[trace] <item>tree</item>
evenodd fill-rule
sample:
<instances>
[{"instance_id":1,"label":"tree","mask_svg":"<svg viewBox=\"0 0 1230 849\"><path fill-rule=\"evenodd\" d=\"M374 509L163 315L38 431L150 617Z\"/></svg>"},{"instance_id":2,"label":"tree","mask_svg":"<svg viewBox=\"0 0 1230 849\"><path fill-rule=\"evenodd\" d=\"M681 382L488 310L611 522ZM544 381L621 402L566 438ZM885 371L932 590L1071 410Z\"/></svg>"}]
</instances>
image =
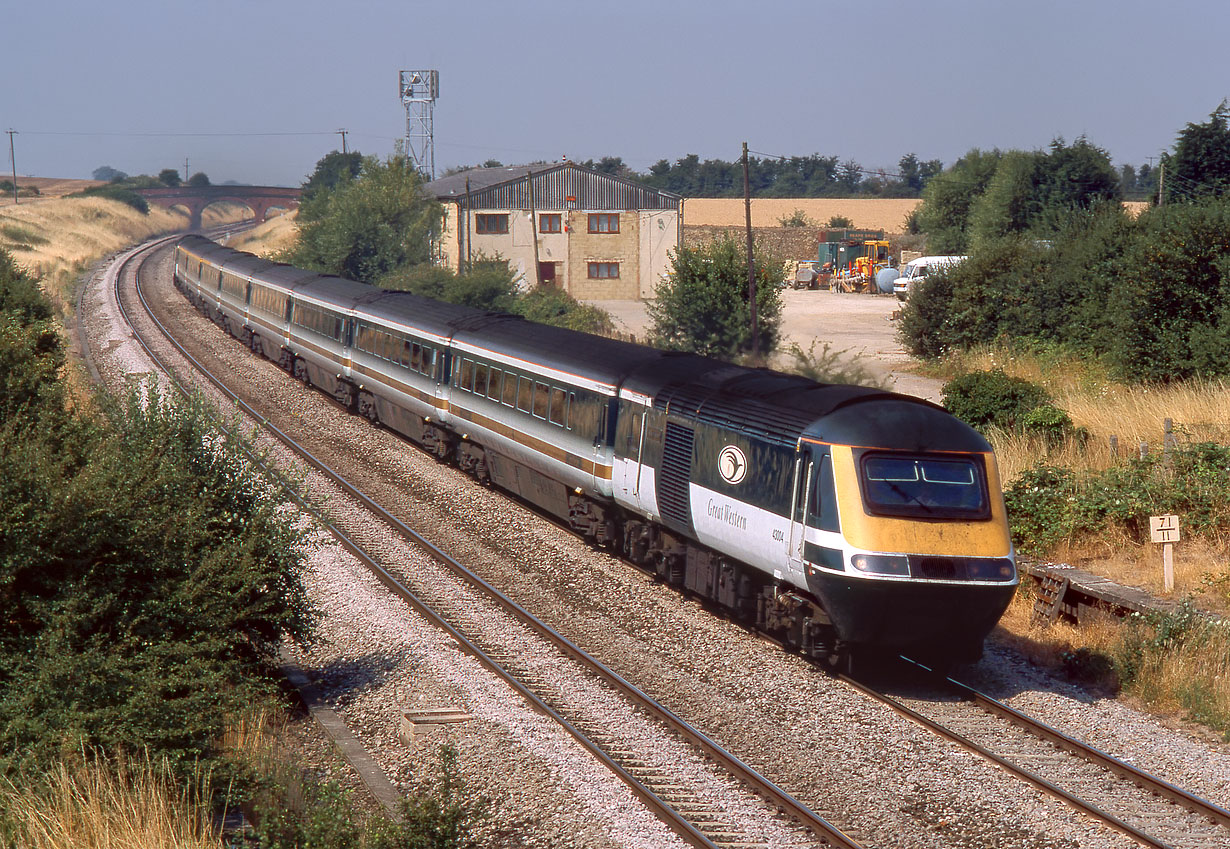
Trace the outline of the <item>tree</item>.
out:
<instances>
[{"instance_id":1,"label":"tree","mask_svg":"<svg viewBox=\"0 0 1230 849\"><path fill-rule=\"evenodd\" d=\"M849 194L857 193L862 182L862 167L857 161L850 159L842 163L838 171L837 182L840 187Z\"/></svg>"},{"instance_id":2,"label":"tree","mask_svg":"<svg viewBox=\"0 0 1230 849\"><path fill-rule=\"evenodd\" d=\"M167 168L160 171L157 178L160 182L169 187L177 187L181 185L182 181L177 170L172 168Z\"/></svg>"},{"instance_id":3,"label":"tree","mask_svg":"<svg viewBox=\"0 0 1230 849\"><path fill-rule=\"evenodd\" d=\"M442 214L440 204L423 192L421 176L406 157L395 156L382 163L374 157L364 158L358 178L340 182L331 190L322 192L313 202L312 217L301 226L298 242L288 258L296 265L369 283L398 268L429 262L431 237L439 230Z\"/></svg>"},{"instance_id":4,"label":"tree","mask_svg":"<svg viewBox=\"0 0 1230 849\"><path fill-rule=\"evenodd\" d=\"M751 351L751 337L746 248L732 238L727 237L698 248L680 247L673 256L673 269L669 277L658 285L654 299L646 307L652 323L650 334L652 344L668 350L688 351L730 360ZM784 274L781 263L760 255L756 259L757 308L760 352L765 355L776 347L779 334L781 306L779 284Z\"/></svg>"},{"instance_id":5,"label":"tree","mask_svg":"<svg viewBox=\"0 0 1230 849\"><path fill-rule=\"evenodd\" d=\"M340 183L354 179L359 175L363 161L363 155L357 151L349 152L344 154L335 150L327 154L318 161L312 174L302 185L300 220L305 220L311 217L310 204L318 195L327 193L337 187Z\"/></svg>"},{"instance_id":6,"label":"tree","mask_svg":"<svg viewBox=\"0 0 1230 849\"><path fill-rule=\"evenodd\" d=\"M1167 199L1186 199L1209 194L1223 194L1230 186L1230 105L1224 100L1210 115L1208 121L1200 124L1189 123L1180 133L1173 154L1162 158L1166 164L1165 189Z\"/></svg>"},{"instance_id":7,"label":"tree","mask_svg":"<svg viewBox=\"0 0 1230 849\"><path fill-rule=\"evenodd\" d=\"M111 182L122 180L128 178L127 174L108 165L97 167L92 173L93 179L102 181Z\"/></svg>"},{"instance_id":8,"label":"tree","mask_svg":"<svg viewBox=\"0 0 1230 849\"><path fill-rule=\"evenodd\" d=\"M985 151L976 148L969 151L950 168L930 179L923 193L923 202L918 210L917 225L928 236L928 250L937 254L964 254L968 247L968 230L970 212L975 198L984 191L994 175L1002 155L999 150Z\"/></svg>"},{"instance_id":9,"label":"tree","mask_svg":"<svg viewBox=\"0 0 1230 849\"><path fill-rule=\"evenodd\" d=\"M191 176L187 182L187 185L191 187L207 187L211 185L209 178L204 172L196 172Z\"/></svg>"}]
</instances>

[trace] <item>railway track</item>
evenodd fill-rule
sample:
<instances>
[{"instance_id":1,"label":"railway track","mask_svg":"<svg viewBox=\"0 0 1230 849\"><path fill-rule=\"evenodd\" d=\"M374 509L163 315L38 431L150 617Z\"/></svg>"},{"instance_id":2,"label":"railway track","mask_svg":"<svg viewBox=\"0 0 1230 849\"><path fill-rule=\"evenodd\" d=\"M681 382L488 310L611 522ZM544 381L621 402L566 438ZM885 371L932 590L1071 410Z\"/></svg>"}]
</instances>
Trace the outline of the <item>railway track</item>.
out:
<instances>
[{"instance_id":1,"label":"railway track","mask_svg":"<svg viewBox=\"0 0 1230 849\"><path fill-rule=\"evenodd\" d=\"M146 304L140 285L141 268L156 251L152 249L126 257L114 279L118 306L148 356L178 384L175 371L142 335L129 313L138 303L162 335L194 369L239 407L405 541L429 551L440 572L399 577L381 563L381 553L300 500L348 550L361 560L388 589L456 640L459 645L526 698L540 712L552 718L617 777L689 845L704 847L740 847L765 845L765 822L771 823L775 845L858 847L858 843L745 763L534 616L382 508L341 475L246 404L202 363L179 345ZM127 293L121 285L127 265L136 263L136 285ZM611 716L622 713L623 722L611 722Z\"/></svg>"},{"instance_id":2,"label":"railway track","mask_svg":"<svg viewBox=\"0 0 1230 849\"><path fill-rule=\"evenodd\" d=\"M1125 835L1141 845L1158 849L1216 849L1230 845L1230 812L1066 734L950 677L942 676L903 657L913 670L891 672L897 688L917 685L907 694L889 695L884 688L841 675L846 683L935 733L992 762L1040 790Z\"/></svg>"}]
</instances>

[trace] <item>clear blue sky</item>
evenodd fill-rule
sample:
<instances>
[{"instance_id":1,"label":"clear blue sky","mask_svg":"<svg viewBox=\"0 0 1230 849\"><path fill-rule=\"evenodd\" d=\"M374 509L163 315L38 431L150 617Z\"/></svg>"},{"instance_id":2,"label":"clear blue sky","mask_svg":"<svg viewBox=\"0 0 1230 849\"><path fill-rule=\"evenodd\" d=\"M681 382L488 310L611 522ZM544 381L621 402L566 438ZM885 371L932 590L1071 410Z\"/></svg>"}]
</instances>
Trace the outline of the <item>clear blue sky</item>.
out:
<instances>
[{"instance_id":1,"label":"clear blue sky","mask_svg":"<svg viewBox=\"0 0 1230 849\"><path fill-rule=\"evenodd\" d=\"M396 92L399 69L439 69L442 85L434 116L437 170L494 158L506 163L617 155L642 172L662 157L736 158L745 139L753 151L786 155L829 154L892 171L907 152L950 164L971 147L1035 149L1083 134L1121 163L1141 164L1170 146L1185 123L1203 121L1230 92L1230 4L1224 0L1141 2L1137 0L966 0L857 2L636 0L545 2L538 0L331 0L115 0L10 0L0 14L0 129L15 129L18 173L83 179L104 164L136 175L185 164L214 180L296 186L341 139L332 131L345 127L350 148L385 156L405 131L405 112Z\"/></svg>"}]
</instances>

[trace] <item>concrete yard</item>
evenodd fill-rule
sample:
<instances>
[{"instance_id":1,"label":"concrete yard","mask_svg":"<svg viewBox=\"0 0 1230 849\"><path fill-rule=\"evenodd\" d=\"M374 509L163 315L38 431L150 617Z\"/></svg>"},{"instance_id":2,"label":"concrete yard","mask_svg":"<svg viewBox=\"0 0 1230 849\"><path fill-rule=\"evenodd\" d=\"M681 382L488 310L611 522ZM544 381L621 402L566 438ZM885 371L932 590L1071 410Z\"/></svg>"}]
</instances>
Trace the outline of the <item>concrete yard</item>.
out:
<instances>
[{"instance_id":1,"label":"concrete yard","mask_svg":"<svg viewBox=\"0 0 1230 849\"><path fill-rule=\"evenodd\" d=\"M939 402L942 382L913 373L914 360L905 352L896 337L897 323L892 317L901 304L894 296L785 289L782 293L783 312L781 349L795 341L805 350L818 339L817 351L827 341L835 351L846 351L844 359L861 358L868 369L878 375L888 375L893 377L895 390ZM617 329L643 339L648 325L646 301L600 300L587 302L606 310L615 320ZM779 355L777 366L784 365Z\"/></svg>"}]
</instances>

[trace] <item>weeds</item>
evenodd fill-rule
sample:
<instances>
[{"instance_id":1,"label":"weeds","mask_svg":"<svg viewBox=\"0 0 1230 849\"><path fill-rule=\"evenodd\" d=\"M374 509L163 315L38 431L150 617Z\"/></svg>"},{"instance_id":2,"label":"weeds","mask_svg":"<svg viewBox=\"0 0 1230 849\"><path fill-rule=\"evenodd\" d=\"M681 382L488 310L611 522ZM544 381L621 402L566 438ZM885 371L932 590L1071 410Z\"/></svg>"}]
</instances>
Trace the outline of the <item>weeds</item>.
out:
<instances>
[{"instance_id":1,"label":"weeds","mask_svg":"<svg viewBox=\"0 0 1230 849\"><path fill-rule=\"evenodd\" d=\"M806 351L794 341L783 351L790 361L783 370L824 383L861 385L881 389L889 389L893 383L891 378L875 374L861 356L846 357L848 349L834 350L829 342L814 340ZM816 350L817 344L821 345L820 351Z\"/></svg>"}]
</instances>

